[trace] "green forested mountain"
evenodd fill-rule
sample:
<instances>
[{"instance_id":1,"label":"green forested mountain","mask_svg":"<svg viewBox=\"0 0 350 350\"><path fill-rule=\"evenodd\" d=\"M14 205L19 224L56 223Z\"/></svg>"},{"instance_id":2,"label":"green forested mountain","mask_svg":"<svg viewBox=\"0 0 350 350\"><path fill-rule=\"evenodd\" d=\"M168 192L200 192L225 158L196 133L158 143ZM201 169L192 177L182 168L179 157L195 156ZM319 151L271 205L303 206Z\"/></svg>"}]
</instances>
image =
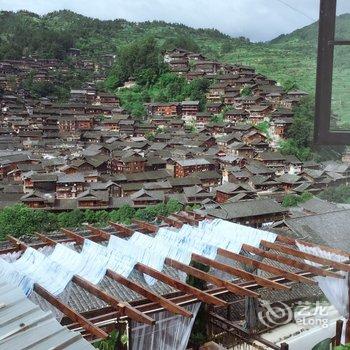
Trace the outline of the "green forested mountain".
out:
<instances>
[{"instance_id":1,"label":"green forested mountain","mask_svg":"<svg viewBox=\"0 0 350 350\"><path fill-rule=\"evenodd\" d=\"M64 10L50 13L44 16L40 16L26 11L20 11L16 13L0 11L0 58L20 57L23 55L36 53L40 56L61 57L61 51L73 46L79 48L85 56L96 57L102 52L117 52L121 46L146 35L152 35L158 40L160 45L175 43L181 45L186 46L190 49L198 49L197 42L202 47L210 51L210 45L217 40L228 40L228 36L213 29L196 30L180 24L168 24L160 21L137 23L128 22L122 19L110 20L103 21L86 17L73 12Z\"/></svg>"},{"instance_id":2,"label":"green forested mountain","mask_svg":"<svg viewBox=\"0 0 350 350\"><path fill-rule=\"evenodd\" d=\"M304 58L303 65L300 69L295 71L295 78L299 81L301 86L312 92L314 84L316 65L316 53L318 33L318 22L317 22L286 35L282 35L270 42L270 45L276 48L293 51L298 55L304 53ZM350 102L348 94L350 83L350 46L336 46L334 54L333 88L332 105L333 112L338 116L338 123L339 127L349 129L350 125ZM350 40L350 14L344 14L337 17L336 26L336 39L341 40ZM305 74L309 72L309 77Z\"/></svg>"},{"instance_id":3,"label":"green forested mountain","mask_svg":"<svg viewBox=\"0 0 350 350\"><path fill-rule=\"evenodd\" d=\"M282 44L285 46L290 45L291 47L294 45L298 46L305 45L311 45L316 47L317 43L318 29L318 21L308 26L296 30L289 34L285 35L283 34L269 42L275 44ZM350 14L344 14L337 17L336 28L336 33L337 39L345 39L350 37Z\"/></svg>"},{"instance_id":4,"label":"green forested mountain","mask_svg":"<svg viewBox=\"0 0 350 350\"><path fill-rule=\"evenodd\" d=\"M62 58L69 47L76 47L81 49L84 56L96 59L103 53L118 53L123 46L146 36L151 36L155 38L157 43L162 50L177 46L204 53L207 57L224 61L247 64L255 67L258 71L271 77L283 84L289 80L295 80L301 88L310 92L314 91L316 65L317 23L297 30L290 34L281 36L269 42L263 43L251 43L247 38L232 38L214 29L194 29L181 24L171 24L159 21L134 23L121 19L104 21L90 18L66 10L50 13L44 16L22 11L16 13L10 12L0 12L0 59L9 58L18 58L25 55L36 54L41 57L53 57ZM350 78L345 65L350 57L350 51L343 47L337 63L342 74L335 73L341 80L338 86L343 86ZM338 37L350 38L350 15L346 14L338 17L337 29Z\"/></svg>"}]
</instances>

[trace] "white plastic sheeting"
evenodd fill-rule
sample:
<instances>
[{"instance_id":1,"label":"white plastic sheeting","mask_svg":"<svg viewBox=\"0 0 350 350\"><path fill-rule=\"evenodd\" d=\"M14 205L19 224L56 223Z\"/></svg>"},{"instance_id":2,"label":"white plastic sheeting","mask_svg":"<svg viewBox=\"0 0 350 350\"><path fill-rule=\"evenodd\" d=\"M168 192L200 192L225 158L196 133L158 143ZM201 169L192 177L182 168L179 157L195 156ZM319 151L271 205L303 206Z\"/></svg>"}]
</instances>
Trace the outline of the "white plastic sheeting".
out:
<instances>
[{"instance_id":1,"label":"white plastic sheeting","mask_svg":"<svg viewBox=\"0 0 350 350\"><path fill-rule=\"evenodd\" d=\"M347 319L350 317L349 312L349 273L343 271L339 272L346 278L342 279L327 277L320 277L318 276L314 278L317 281L320 288L323 292L331 304L336 308L340 315ZM297 245L300 251L311 254L334 261L339 262L344 262L348 260L348 257L347 257L326 251L318 247L307 246L297 242ZM306 260L306 262L312 265L317 266L321 266L314 262Z\"/></svg>"},{"instance_id":2,"label":"white plastic sheeting","mask_svg":"<svg viewBox=\"0 0 350 350\"><path fill-rule=\"evenodd\" d=\"M184 307L193 314L193 318L187 318L164 311L150 316L156 320L156 325L151 326L134 322L133 321L131 326L132 332L132 350L148 349L157 350L186 350L193 324L200 307L200 302Z\"/></svg>"},{"instance_id":3,"label":"white plastic sheeting","mask_svg":"<svg viewBox=\"0 0 350 350\"><path fill-rule=\"evenodd\" d=\"M13 262L9 268L6 261L0 259L0 274L22 288L28 296L33 288L33 283L37 282L54 295L58 295L62 293L74 274L78 275L94 284L98 284L105 274L107 268L125 277L129 276L137 262L144 264L159 271L163 269L165 257L168 257L188 265L191 260L191 254L196 253L211 259L215 259L217 252L217 248L224 248L237 253L241 250L242 244L246 243L255 246L259 246L261 240L275 241L276 235L272 233L236 224L222 220L214 220L210 221L201 221L197 227L185 225L179 230L171 228L160 228L155 238L148 236L136 231L128 241L112 235L107 247L85 239L81 253L76 252L67 245L57 244L54 249L48 249L42 252L29 248L24 252L20 258ZM145 275L146 282L151 285L157 281L152 277Z\"/></svg>"},{"instance_id":4,"label":"white plastic sheeting","mask_svg":"<svg viewBox=\"0 0 350 350\"><path fill-rule=\"evenodd\" d=\"M19 287L23 290L26 296L29 296L32 291L34 282L30 277L21 272L16 270L12 264L2 259L0 259L0 280Z\"/></svg>"},{"instance_id":5,"label":"white plastic sheeting","mask_svg":"<svg viewBox=\"0 0 350 350\"><path fill-rule=\"evenodd\" d=\"M11 264L10 272L7 275L6 281L22 288L22 289L26 295L30 294L33 288L33 284L36 282L53 294L57 295L63 292L67 284L72 279L72 273L63 268L61 265L49 259L45 255L38 251L29 247L25 251L20 258ZM0 264L4 266L5 261L3 259ZM29 283L23 283L23 281L27 281Z\"/></svg>"},{"instance_id":6,"label":"white plastic sheeting","mask_svg":"<svg viewBox=\"0 0 350 350\"><path fill-rule=\"evenodd\" d=\"M94 284L98 284L102 279L106 273L106 269L108 258L105 254L98 254L98 259L93 259L97 256L94 253L94 248L90 246L95 243L85 239L83 247L81 254L63 245L59 244L56 245L54 250L50 256L48 256L48 259L57 263L64 267L66 270L83 278Z\"/></svg>"},{"instance_id":7,"label":"white plastic sheeting","mask_svg":"<svg viewBox=\"0 0 350 350\"><path fill-rule=\"evenodd\" d=\"M136 262L142 263L156 270L161 271L163 267L164 263L165 256L161 254L161 252L155 251L150 249L146 249L147 247L135 243L131 240L127 241L117 237L111 235L109 242L108 247L114 251L126 256L130 258L131 265L127 266L132 270ZM145 279L148 284L153 285L157 280L147 275L144 275Z\"/></svg>"},{"instance_id":8,"label":"white plastic sheeting","mask_svg":"<svg viewBox=\"0 0 350 350\"><path fill-rule=\"evenodd\" d=\"M195 252L213 259L215 258L217 249L213 246L209 246L198 241L196 246L193 245L193 242L187 241L174 240L169 242L170 240L164 239L160 234L153 238L138 232L135 232L133 236L128 241L141 252L139 261L141 261L147 265L152 267L160 271L163 269L164 261L166 257L179 261L187 265L190 264L192 252ZM146 281L150 284L154 283L155 281L147 276L145 276ZM155 262L155 264L151 263Z\"/></svg>"}]
</instances>

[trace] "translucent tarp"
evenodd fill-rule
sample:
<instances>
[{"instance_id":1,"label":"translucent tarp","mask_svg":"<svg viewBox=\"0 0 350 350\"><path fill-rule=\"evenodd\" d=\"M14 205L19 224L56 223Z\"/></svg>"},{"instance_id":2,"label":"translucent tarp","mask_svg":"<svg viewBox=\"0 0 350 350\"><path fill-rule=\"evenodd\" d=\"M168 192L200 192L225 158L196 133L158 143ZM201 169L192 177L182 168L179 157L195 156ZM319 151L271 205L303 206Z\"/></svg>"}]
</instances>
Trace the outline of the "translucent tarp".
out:
<instances>
[{"instance_id":1,"label":"translucent tarp","mask_svg":"<svg viewBox=\"0 0 350 350\"><path fill-rule=\"evenodd\" d=\"M335 278L331 277L325 277L317 276L313 278L318 282L318 285L329 301L337 310L342 316L348 319L350 318L349 311L349 272L341 271L337 273L344 275L344 279ZM329 252L324 250L319 247L315 247L307 246L298 242L297 241L297 245L300 251L307 253L337 262L344 262L348 260L348 257L334 253ZM312 261L304 260L309 264L320 267L320 265Z\"/></svg>"},{"instance_id":2,"label":"translucent tarp","mask_svg":"<svg viewBox=\"0 0 350 350\"><path fill-rule=\"evenodd\" d=\"M52 251L48 250L43 253L30 247L12 264L1 259L1 275L12 280L15 284L23 287L25 294L29 294L35 281L56 296L61 294L74 275L78 275L94 284L98 284L104 276L107 268L126 277L130 275L136 263L141 263L161 272L166 257L179 261L187 265L190 263L192 252L214 260L217 253L217 248L224 248L237 253L241 250L242 244L246 243L258 247L261 240L275 241L276 235L272 233L236 224L222 220L207 220L199 223L198 227L187 225L178 230L171 228L160 228L157 234L153 237L145 235L139 232L135 232L130 239L126 240L112 235L106 247L86 239L83 245L81 254L65 245L58 243ZM151 285L157 281L152 277L144 275L146 282Z\"/></svg>"},{"instance_id":3,"label":"translucent tarp","mask_svg":"<svg viewBox=\"0 0 350 350\"><path fill-rule=\"evenodd\" d=\"M193 318L188 318L165 311L150 315L154 319L156 320L156 324L151 326L134 322L131 323L132 345L132 350L148 349L157 350L184 350L186 349L193 325L201 304L199 303L195 303L184 307L193 314Z\"/></svg>"}]
</instances>

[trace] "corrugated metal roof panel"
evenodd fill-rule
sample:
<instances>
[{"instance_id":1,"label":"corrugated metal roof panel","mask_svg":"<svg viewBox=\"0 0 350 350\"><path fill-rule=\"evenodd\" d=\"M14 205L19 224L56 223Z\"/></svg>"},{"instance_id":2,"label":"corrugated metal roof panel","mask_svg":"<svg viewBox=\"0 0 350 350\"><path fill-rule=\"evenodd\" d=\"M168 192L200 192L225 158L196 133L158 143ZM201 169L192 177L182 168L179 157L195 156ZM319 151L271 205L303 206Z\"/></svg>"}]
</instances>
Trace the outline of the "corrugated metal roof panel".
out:
<instances>
[{"instance_id":1,"label":"corrugated metal roof panel","mask_svg":"<svg viewBox=\"0 0 350 350\"><path fill-rule=\"evenodd\" d=\"M94 347L81 337L80 333L70 332L67 328L60 325L50 312L44 312L36 305L26 298L20 289L0 282L0 350L14 350L29 349L42 350L53 349L57 347L61 349L80 350L94 349Z\"/></svg>"}]
</instances>

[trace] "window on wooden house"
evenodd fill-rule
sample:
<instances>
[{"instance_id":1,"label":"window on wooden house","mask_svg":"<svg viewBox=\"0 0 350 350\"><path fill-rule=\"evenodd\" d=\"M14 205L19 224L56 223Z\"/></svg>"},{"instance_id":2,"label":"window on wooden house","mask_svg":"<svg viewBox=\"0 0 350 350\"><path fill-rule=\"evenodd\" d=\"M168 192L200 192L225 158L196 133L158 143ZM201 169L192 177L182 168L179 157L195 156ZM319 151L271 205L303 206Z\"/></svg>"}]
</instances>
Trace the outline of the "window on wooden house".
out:
<instances>
[{"instance_id":1,"label":"window on wooden house","mask_svg":"<svg viewBox=\"0 0 350 350\"><path fill-rule=\"evenodd\" d=\"M317 78L316 93L315 128L315 143L323 145L332 144L350 144L350 37L346 37L346 32L342 26L341 18L336 18L337 10L346 0L321 0L320 5L319 37L318 50Z\"/></svg>"}]
</instances>

